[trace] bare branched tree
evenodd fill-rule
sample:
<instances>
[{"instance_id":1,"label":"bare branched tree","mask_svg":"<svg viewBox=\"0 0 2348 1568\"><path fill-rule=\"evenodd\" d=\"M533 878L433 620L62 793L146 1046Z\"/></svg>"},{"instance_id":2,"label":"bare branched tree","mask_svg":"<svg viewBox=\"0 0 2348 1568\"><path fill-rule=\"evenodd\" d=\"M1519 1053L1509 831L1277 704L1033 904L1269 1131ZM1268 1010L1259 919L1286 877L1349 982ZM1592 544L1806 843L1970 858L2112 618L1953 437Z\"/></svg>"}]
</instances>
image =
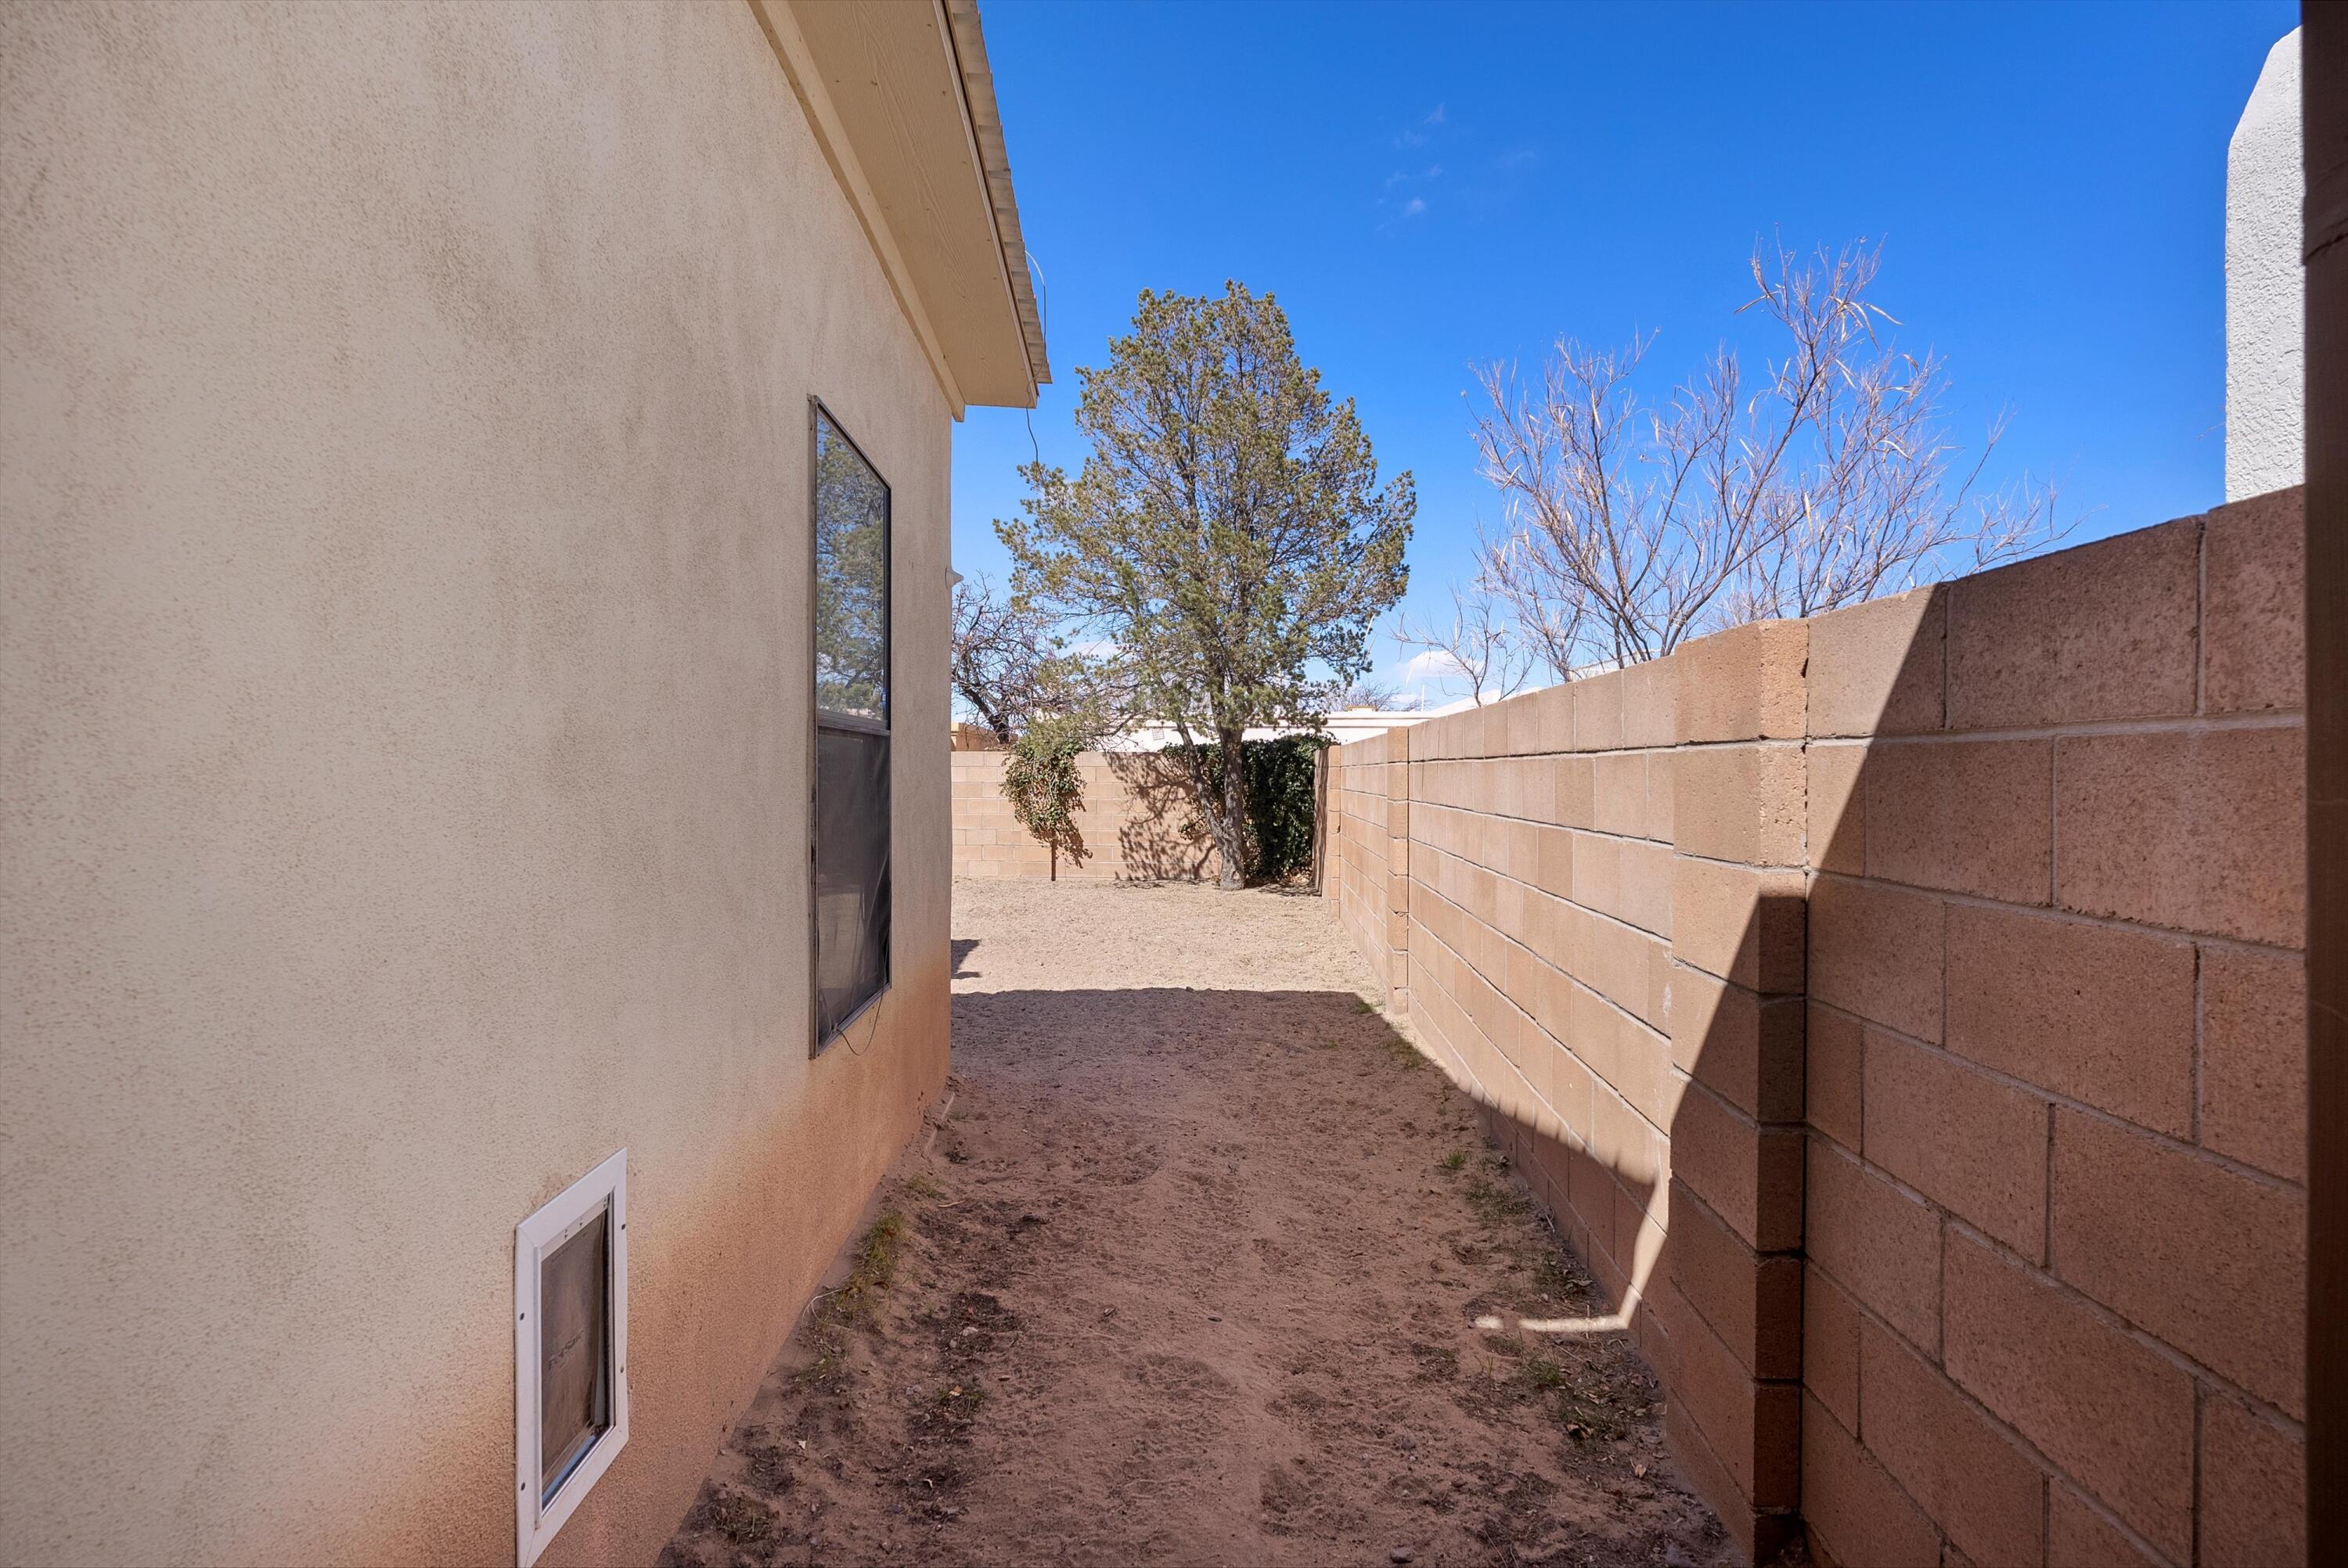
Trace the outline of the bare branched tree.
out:
<instances>
[{"instance_id":1,"label":"bare branched tree","mask_svg":"<svg viewBox=\"0 0 2348 1568\"><path fill-rule=\"evenodd\" d=\"M1350 682L1331 700L1332 711L1357 711L1365 709L1380 712L1401 711L1405 706L1399 688L1392 683L1364 677Z\"/></svg>"},{"instance_id":2,"label":"bare branched tree","mask_svg":"<svg viewBox=\"0 0 2348 1568\"><path fill-rule=\"evenodd\" d=\"M2002 415L1967 463L1946 434L1939 408L1950 384L1943 360L1900 352L1880 329L1900 324L1866 297L1879 271L1880 249L1861 244L1805 262L1781 247L1751 259L1757 293L1743 309L1761 311L1785 328L1792 345L1750 383L1735 351L1723 345L1660 407L1643 405L1632 384L1653 337L1601 352L1562 339L1529 390L1500 364L1478 373L1486 404L1474 431L1483 474L1505 499L1509 526L1478 549L1478 585L1506 605L1516 628L1562 679L1578 665L1631 663L1665 654L1690 635L1753 619L1807 615L2023 555L2058 538L2053 491L2024 481L1985 494L1979 480L2005 428Z\"/></svg>"},{"instance_id":3,"label":"bare branched tree","mask_svg":"<svg viewBox=\"0 0 2348 1568\"><path fill-rule=\"evenodd\" d=\"M1478 707L1509 697L1523 688L1530 674L1535 656L1513 628L1505 606L1479 582L1467 589L1452 589L1454 613L1447 629L1433 622L1414 630L1406 618L1397 623L1395 641L1402 645L1422 647L1446 657L1468 685L1470 698Z\"/></svg>"},{"instance_id":4,"label":"bare branched tree","mask_svg":"<svg viewBox=\"0 0 2348 1568\"><path fill-rule=\"evenodd\" d=\"M1588 620L1586 597L1577 594L1541 594L1524 591L1528 569L1519 559L1532 548L1530 534L1504 534L1497 537L1478 526L1476 550L1477 571L1472 587L1490 612L1505 616L1509 631L1527 655L1543 667L1553 683L1570 680L1591 661L1582 633Z\"/></svg>"},{"instance_id":5,"label":"bare branched tree","mask_svg":"<svg viewBox=\"0 0 2348 1568\"><path fill-rule=\"evenodd\" d=\"M1035 715L1050 704L1057 680L1055 667L1060 657L1050 616L996 591L983 575L963 579L953 587L951 677L953 691L983 725L1006 745L1014 741Z\"/></svg>"},{"instance_id":6,"label":"bare branched tree","mask_svg":"<svg viewBox=\"0 0 2348 1568\"><path fill-rule=\"evenodd\" d=\"M1010 745L1040 719L1056 720L1061 733L1076 734L1086 745L1125 725L1137 712L1138 679L1130 660L1117 648L1096 641L1069 645L1059 634L1063 624L1046 610L1017 596L1000 594L985 576L957 582L953 591L950 678L954 694L999 741Z\"/></svg>"}]
</instances>

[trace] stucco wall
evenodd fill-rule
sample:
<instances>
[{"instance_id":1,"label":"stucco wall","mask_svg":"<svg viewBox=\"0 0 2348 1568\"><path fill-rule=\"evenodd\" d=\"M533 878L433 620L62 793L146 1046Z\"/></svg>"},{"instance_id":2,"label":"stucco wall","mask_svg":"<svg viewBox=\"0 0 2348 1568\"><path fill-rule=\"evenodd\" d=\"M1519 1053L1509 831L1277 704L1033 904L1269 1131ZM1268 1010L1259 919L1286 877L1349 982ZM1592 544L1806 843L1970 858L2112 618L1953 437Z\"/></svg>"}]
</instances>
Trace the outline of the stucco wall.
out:
<instances>
[{"instance_id":1,"label":"stucco wall","mask_svg":"<svg viewBox=\"0 0 2348 1568\"><path fill-rule=\"evenodd\" d=\"M1681 646L1672 656L1339 750L1332 890L1420 1047L1473 1091L1537 1197L1558 1217L1665 1379L1673 1446L1686 1477L1762 1558L1803 1522L1821 1563L2276 1563L2304 1559L2306 1154L2302 497L2294 489L1810 620L1760 623Z\"/></svg>"},{"instance_id":2,"label":"stucco wall","mask_svg":"<svg viewBox=\"0 0 2348 1568\"><path fill-rule=\"evenodd\" d=\"M2301 108L2301 39L2296 29L2273 45L2229 144L2225 250L2227 359L2225 496L2230 502L2302 482L2304 467L2304 295L2302 263L2304 180Z\"/></svg>"},{"instance_id":3,"label":"stucco wall","mask_svg":"<svg viewBox=\"0 0 2348 1568\"><path fill-rule=\"evenodd\" d=\"M1 904L0 1557L13 1563L510 1562L513 1553L511 1256L515 1222L618 1147L630 1150L632 1442L545 1560L649 1562L947 1059L948 783L939 747L897 750L895 984L869 1047L808 1060L808 395L819 393L894 486L899 733L944 730L948 407L747 7L506 5L463 7L6 6L0 17L0 800L6 827Z\"/></svg>"}]
</instances>

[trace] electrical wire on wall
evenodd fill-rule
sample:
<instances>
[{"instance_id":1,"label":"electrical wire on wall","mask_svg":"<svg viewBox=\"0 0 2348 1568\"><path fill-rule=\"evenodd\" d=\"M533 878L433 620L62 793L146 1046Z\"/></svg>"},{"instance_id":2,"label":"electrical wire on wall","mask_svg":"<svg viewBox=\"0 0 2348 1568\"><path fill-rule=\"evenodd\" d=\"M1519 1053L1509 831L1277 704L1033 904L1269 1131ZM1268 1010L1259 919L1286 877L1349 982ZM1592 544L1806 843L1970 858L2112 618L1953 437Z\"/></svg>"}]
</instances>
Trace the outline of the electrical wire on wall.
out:
<instances>
[{"instance_id":1,"label":"electrical wire on wall","mask_svg":"<svg viewBox=\"0 0 2348 1568\"><path fill-rule=\"evenodd\" d=\"M1047 285L1044 272L1032 251L1026 251L1025 256L1036 300L1038 328L1048 335ZM1034 430L1031 407L1023 411L1031 445L1035 468L1041 468L1040 447Z\"/></svg>"},{"instance_id":2,"label":"electrical wire on wall","mask_svg":"<svg viewBox=\"0 0 2348 1568\"><path fill-rule=\"evenodd\" d=\"M853 1039L853 1024L840 1031L837 1038L850 1051L852 1057L861 1059L877 1040L878 1020L881 1007L880 999L876 999L873 1004L866 1009L866 1039L862 1045L858 1045Z\"/></svg>"}]
</instances>

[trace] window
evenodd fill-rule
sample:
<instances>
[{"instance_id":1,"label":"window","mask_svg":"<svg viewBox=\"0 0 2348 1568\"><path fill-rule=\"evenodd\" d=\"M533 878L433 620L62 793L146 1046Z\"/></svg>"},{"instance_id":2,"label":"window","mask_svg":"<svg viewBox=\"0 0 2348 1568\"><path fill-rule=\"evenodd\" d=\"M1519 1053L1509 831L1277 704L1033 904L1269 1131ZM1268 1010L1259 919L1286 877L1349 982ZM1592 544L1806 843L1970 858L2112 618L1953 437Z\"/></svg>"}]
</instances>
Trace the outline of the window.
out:
<instances>
[{"instance_id":1,"label":"window","mask_svg":"<svg viewBox=\"0 0 2348 1568\"><path fill-rule=\"evenodd\" d=\"M819 1050L887 987L890 978L891 749L890 744L890 490L819 403L812 407L815 724L811 835L815 1019L813 1050Z\"/></svg>"},{"instance_id":2,"label":"window","mask_svg":"<svg viewBox=\"0 0 2348 1568\"><path fill-rule=\"evenodd\" d=\"M516 1397L518 1562L529 1568L624 1445L627 1438L625 1151L622 1149L519 1225L516 1239Z\"/></svg>"}]
</instances>

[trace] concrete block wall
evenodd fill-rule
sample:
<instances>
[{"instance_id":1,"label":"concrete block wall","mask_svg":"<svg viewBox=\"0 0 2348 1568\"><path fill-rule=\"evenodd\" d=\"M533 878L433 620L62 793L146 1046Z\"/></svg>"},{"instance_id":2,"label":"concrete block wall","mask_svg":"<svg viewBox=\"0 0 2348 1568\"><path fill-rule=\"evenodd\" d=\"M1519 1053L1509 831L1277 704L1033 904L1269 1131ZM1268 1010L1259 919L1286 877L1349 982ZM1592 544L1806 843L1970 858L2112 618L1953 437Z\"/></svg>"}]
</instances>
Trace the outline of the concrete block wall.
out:
<instances>
[{"instance_id":1,"label":"concrete block wall","mask_svg":"<svg viewBox=\"0 0 2348 1568\"><path fill-rule=\"evenodd\" d=\"M1405 732L1397 729L1327 753L1331 774L1324 860L1324 896L1334 898L1340 921L1377 967L1393 1013L1406 1017L1408 990L1407 869L1408 778Z\"/></svg>"},{"instance_id":2,"label":"concrete block wall","mask_svg":"<svg viewBox=\"0 0 2348 1568\"><path fill-rule=\"evenodd\" d=\"M1057 875L1074 880L1200 880L1219 876L1220 859L1195 817L1189 784L1175 765L1158 754L1084 753L1076 760L1083 784L1083 806L1076 822L1087 853L1081 864L1061 856ZM1015 820L1001 785L1010 753L1002 750L952 753L953 876L1044 879L1052 874L1050 852Z\"/></svg>"},{"instance_id":3,"label":"concrete block wall","mask_svg":"<svg viewBox=\"0 0 2348 1568\"><path fill-rule=\"evenodd\" d=\"M2299 493L2295 489L1809 621L1760 623L1683 646L1672 658L1443 720L1336 754L1332 888L1346 927L1389 975L1417 1042L1470 1091L1665 1378L1674 1451L1748 1552L1766 1557L1804 1523L1819 1559L1839 1563L2271 1563L2303 1557L2303 794Z\"/></svg>"}]
</instances>

